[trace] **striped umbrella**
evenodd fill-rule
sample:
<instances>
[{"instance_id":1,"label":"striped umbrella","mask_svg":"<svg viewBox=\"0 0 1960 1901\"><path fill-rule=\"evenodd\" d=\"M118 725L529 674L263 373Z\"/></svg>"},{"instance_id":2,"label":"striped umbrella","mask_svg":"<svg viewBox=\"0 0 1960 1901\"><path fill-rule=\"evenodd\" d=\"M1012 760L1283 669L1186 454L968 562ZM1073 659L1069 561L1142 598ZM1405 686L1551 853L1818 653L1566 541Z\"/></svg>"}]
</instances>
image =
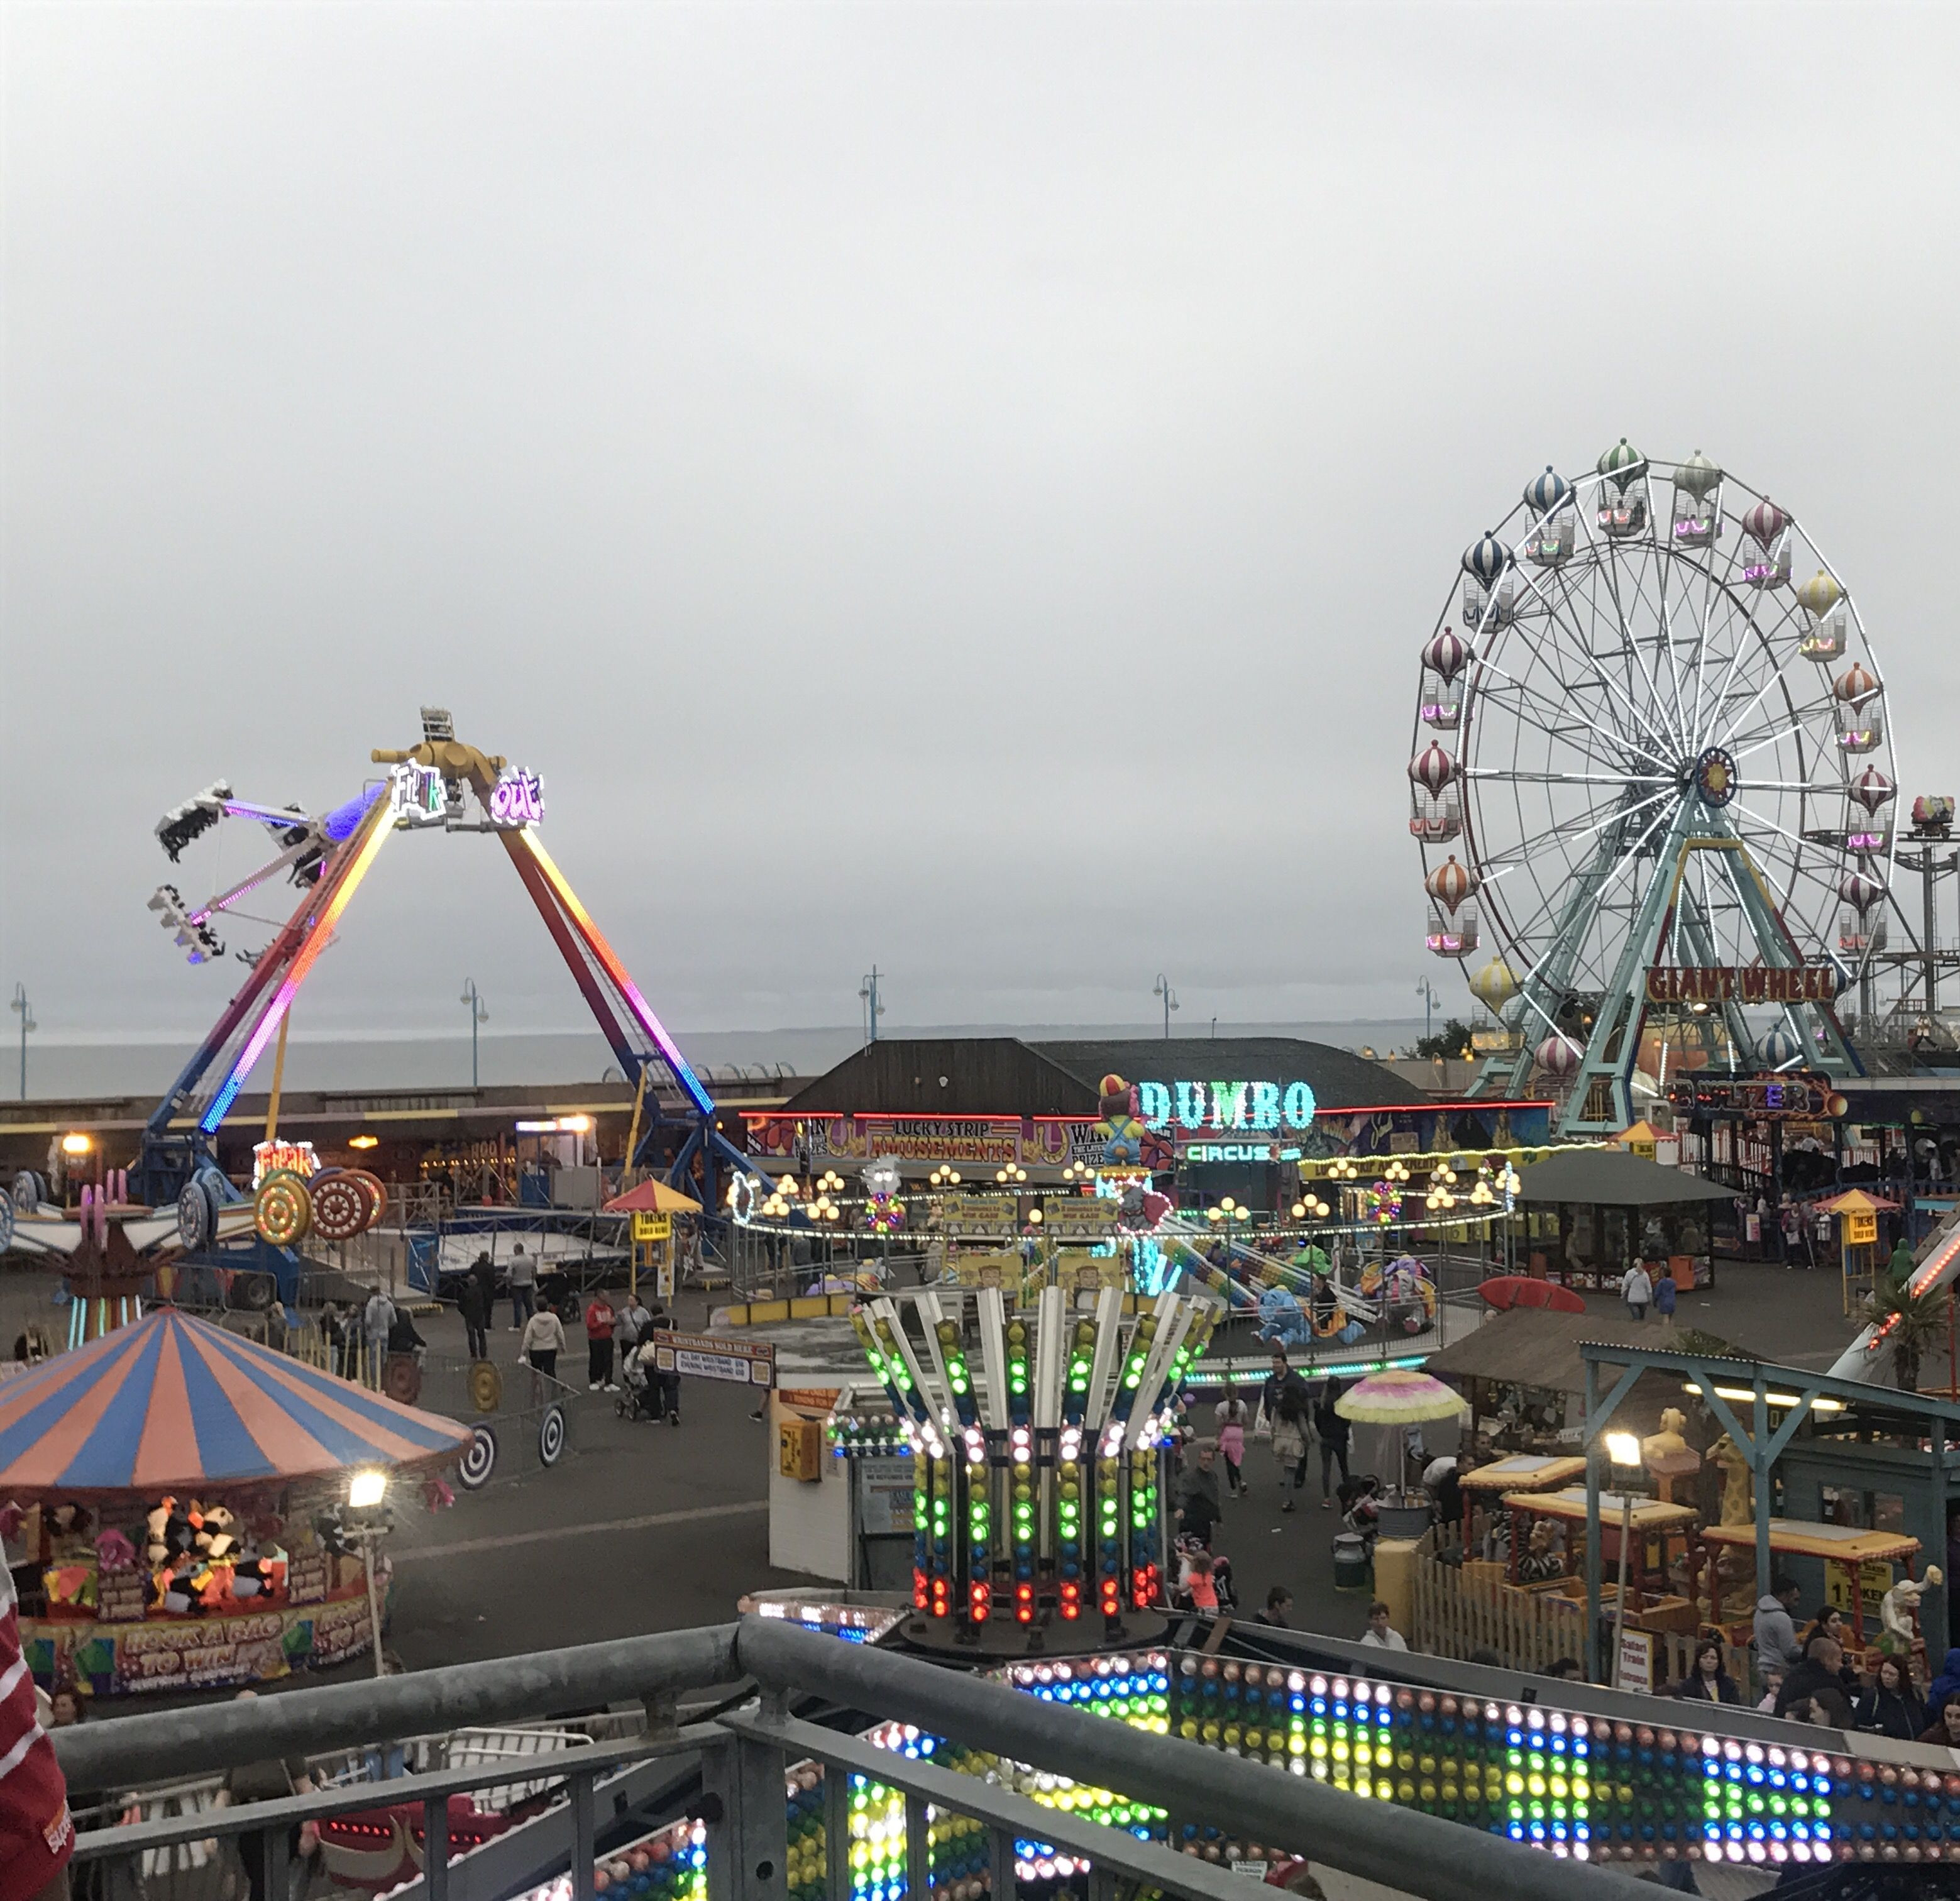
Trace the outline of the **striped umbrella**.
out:
<instances>
[{"instance_id":1,"label":"striped umbrella","mask_svg":"<svg viewBox=\"0 0 1960 1901\"><path fill-rule=\"evenodd\" d=\"M1417 1422L1462 1416L1468 1412L1468 1403L1454 1390L1430 1374L1410 1369L1392 1369L1366 1376L1341 1394L1335 1404L1335 1412L1355 1423L1385 1424Z\"/></svg>"},{"instance_id":2,"label":"striped umbrella","mask_svg":"<svg viewBox=\"0 0 1960 1901\"><path fill-rule=\"evenodd\" d=\"M459 1458L472 1436L466 1426L393 1401L173 1309L156 1308L135 1325L115 1330L0 1385L0 1500L100 1492L158 1494L327 1479L361 1466L426 1469Z\"/></svg>"}]
</instances>

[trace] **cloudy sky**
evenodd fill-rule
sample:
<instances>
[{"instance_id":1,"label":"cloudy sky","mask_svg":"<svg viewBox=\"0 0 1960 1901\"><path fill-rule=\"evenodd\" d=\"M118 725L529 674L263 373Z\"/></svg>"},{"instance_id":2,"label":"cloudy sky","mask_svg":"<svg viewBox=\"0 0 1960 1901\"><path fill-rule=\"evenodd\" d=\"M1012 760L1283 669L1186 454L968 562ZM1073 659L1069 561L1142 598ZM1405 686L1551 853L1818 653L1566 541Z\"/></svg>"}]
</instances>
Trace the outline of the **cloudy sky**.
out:
<instances>
[{"instance_id":1,"label":"cloudy sky","mask_svg":"<svg viewBox=\"0 0 1960 1901\"><path fill-rule=\"evenodd\" d=\"M850 1022L874 958L897 1022L1136 1021L1166 969L1193 1021L1406 1015L1430 960L1405 786L1415 665L1465 545L1548 460L1576 472L1621 434L1670 458L1699 447L1794 508L1851 585L1892 687L1904 791L1960 789L1952 734L1956 15L1938 7L1064 6L87 5L5 12L0 989L25 981L48 1034L192 1030L216 1011L228 970L186 969L144 906L167 867L150 834L160 813L222 773L245 795L326 806L358 788L372 747L410 744L423 701L450 705L461 734L544 775L549 846L671 1024L710 1030ZM430 835L396 841L301 1003L295 1030L460 1028L457 990L473 973L509 1027L575 1024L578 1005L492 841ZM244 870L258 848L241 828L186 859L186 887Z\"/></svg>"}]
</instances>

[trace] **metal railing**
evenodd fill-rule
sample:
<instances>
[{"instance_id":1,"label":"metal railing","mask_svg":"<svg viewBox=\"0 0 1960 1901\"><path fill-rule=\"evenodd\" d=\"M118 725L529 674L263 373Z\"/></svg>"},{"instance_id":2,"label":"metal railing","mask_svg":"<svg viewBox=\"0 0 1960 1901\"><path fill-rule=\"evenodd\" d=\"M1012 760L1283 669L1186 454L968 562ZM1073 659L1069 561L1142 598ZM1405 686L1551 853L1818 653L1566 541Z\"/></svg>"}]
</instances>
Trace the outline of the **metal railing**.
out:
<instances>
[{"instance_id":1,"label":"metal railing","mask_svg":"<svg viewBox=\"0 0 1960 1901\"><path fill-rule=\"evenodd\" d=\"M629 1696L644 1701L650 1726L642 1737L527 1758L527 1774L562 1782L562 1804L451 1861L450 1799L510 1781L507 1762L400 1776L386 1785L387 1806L420 1813L422 1877L399 1891L402 1901L492 1901L568 1871L572 1901L593 1901L599 1842L657 1808L681 1802L705 1823L708 1901L768 1901L787 1894L791 1766L822 1765L829 1895L844 1901L853 1893L849 1822L854 1778L902 1792L911 1891L924 1895L934 1813L973 1818L986 1830L993 1901L1015 1893L1017 1839L1087 1859L1097 1901L1131 1885L1211 1901L1244 1895L1246 1883L1227 1870L1087 1817L792 1715L791 1698L806 1693L1048 1773L1108 1788L1431 1901L1635 1901L1644 1891L1623 1873L1552 1857L1475 1829L1023 1694L999 1683L758 1617L725 1626L313 1689L203 1709L149 1713L59 1731L56 1749L73 1786L107 1790L141 1785L160 1762L201 1773L465 1727L539 1720ZM93 1892L116 1896L161 1852L224 1838L257 1857L265 1895L287 1896L291 1838L301 1824L377 1807L377 1785L368 1782L81 1833L75 1855ZM747 1676L760 1698L683 1727L674 1718L681 1693L734 1683Z\"/></svg>"}]
</instances>

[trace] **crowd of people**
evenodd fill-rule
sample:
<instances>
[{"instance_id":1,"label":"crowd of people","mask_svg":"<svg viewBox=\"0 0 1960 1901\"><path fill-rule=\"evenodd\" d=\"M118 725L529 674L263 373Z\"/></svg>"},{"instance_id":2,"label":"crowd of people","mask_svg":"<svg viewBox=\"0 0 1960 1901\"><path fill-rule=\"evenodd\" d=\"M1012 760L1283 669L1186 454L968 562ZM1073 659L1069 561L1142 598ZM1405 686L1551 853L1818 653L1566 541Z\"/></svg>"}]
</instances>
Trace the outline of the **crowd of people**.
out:
<instances>
[{"instance_id":1,"label":"crowd of people","mask_svg":"<svg viewBox=\"0 0 1960 1901\"><path fill-rule=\"evenodd\" d=\"M1853 1640L1841 1610L1828 1604L1820 1608L1799 1638L1794 1619L1799 1587L1787 1578L1777 1578L1758 1602L1752 1641L1758 1680L1764 1687L1756 1708L1791 1720L1960 1748L1960 1647L1947 1650L1943 1669L1922 1691L1912 1677L1909 1659L1897 1654L1880 1654L1866 1671L1853 1662ZM1740 1703L1741 1689L1720 1667L1720 1647L1710 1640L1697 1650L1694 1673L1674 1692ZM1709 1652L1715 1652L1715 1667L1709 1668Z\"/></svg>"}]
</instances>

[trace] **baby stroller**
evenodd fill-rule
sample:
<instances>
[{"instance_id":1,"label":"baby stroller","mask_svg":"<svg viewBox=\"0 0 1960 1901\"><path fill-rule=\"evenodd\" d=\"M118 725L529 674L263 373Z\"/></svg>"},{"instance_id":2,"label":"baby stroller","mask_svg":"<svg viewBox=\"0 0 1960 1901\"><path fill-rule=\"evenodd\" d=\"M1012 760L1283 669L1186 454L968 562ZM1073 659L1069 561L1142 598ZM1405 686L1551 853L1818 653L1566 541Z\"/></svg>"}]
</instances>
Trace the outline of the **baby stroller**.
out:
<instances>
[{"instance_id":1,"label":"baby stroller","mask_svg":"<svg viewBox=\"0 0 1960 1901\"><path fill-rule=\"evenodd\" d=\"M622 1370L622 1389L615 1404L617 1415L630 1421L649 1420L657 1422L663 1416L660 1394L648 1369L636 1351L628 1354Z\"/></svg>"},{"instance_id":2,"label":"baby stroller","mask_svg":"<svg viewBox=\"0 0 1960 1901\"><path fill-rule=\"evenodd\" d=\"M1343 1523L1349 1530L1362 1533L1372 1543L1377 1533L1380 1488L1378 1479L1372 1475L1359 1475L1338 1488Z\"/></svg>"}]
</instances>

